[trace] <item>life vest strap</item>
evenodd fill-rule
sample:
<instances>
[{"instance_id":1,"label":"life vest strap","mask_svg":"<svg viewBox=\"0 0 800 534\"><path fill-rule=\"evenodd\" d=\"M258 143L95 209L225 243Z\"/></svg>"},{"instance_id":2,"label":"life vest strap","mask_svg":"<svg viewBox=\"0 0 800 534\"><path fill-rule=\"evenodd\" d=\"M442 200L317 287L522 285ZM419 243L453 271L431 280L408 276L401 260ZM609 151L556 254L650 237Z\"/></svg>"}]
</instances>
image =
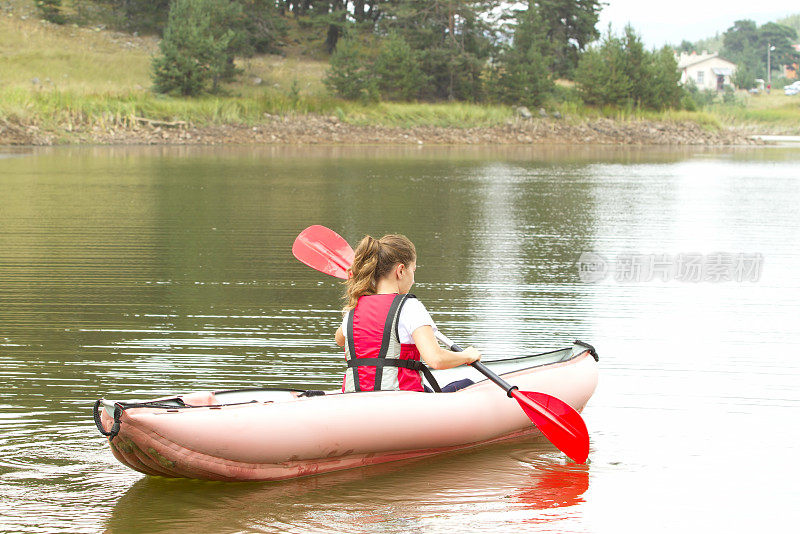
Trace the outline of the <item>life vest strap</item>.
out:
<instances>
[{"instance_id":1,"label":"life vest strap","mask_svg":"<svg viewBox=\"0 0 800 534\"><path fill-rule=\"evenodd\" d=\"M347 339L347 346L349 353L349 361L354 360L357 358L355 351L354 340L354 316L355 308L349 311L347 318L347 329L346 333ZM356 392L360 392L361 390L358 371L355 367L353 370L354 380L354 387Z\"/></svg>"},{"instance_id":2,"label":"life vest strap","mask_svg":"<svg viewBox=\"0 0 800 534\"><path fill-rule=\"evenodd\" d=\"M398 294L393 300L389 308L384 325L381 346L379 351L378 358L386 359L388 353L392 332L392 326L399 324L399 316L402 306L409 295L402 295ZM373 390L380 390L382 381L383 370L383 366L376 366L373 388ZM395 336L398 343L399 343L399 337Z\"/></svg>"},{"instance_id":3,"label":"life vest strap","mask_svg":"<svg viewBox=\"0 0 800 534\"><path fill-rule=\"evenodd\" d=\"M416 371L421 371L435 392L441 392L441 388L431 372L422 362L415 360L410 360L386 358L357 358L355 359L350 359L346 362L348 368L367 367L375 367L378 369L388 366L408 369Z\"/></svg>"}]
</instances>

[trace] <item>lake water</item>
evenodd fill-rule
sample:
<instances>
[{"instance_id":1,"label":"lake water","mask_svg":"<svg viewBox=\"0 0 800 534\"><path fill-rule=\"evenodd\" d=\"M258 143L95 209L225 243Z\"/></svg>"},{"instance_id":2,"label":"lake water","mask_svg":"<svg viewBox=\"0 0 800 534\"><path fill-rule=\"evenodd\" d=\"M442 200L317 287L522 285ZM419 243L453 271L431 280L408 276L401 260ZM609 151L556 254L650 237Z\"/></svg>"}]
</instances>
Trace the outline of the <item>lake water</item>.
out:
<instances>
[{"instance_id":1,"label":"lake water","mask_svg":"<svg viewBox=\"0 0 800 534\"><path fill-rule=\"evenodd\" d=\"M602 532L794 532L800 519L800 357L800 148L695 149L533 148L241 148L116 148L0 149L0 531L19 532ZM330 226L354 244L363 234L404 233L414 240L419 254L415 291L451 339L481 348L487 360L568 346L576 337L595 344L600 356L600 384L584 413L592 443L588 464L576 466L543 440L525 440L424 459L278 483L218 483L145 477L118 464L92 422L91 405L96 398L130 399L197 390L261 386L336 388L345 367L331 336L339 320L341 285L295 261L290 252L293 238L310 223Z\"/></svg>"}]
</instances>

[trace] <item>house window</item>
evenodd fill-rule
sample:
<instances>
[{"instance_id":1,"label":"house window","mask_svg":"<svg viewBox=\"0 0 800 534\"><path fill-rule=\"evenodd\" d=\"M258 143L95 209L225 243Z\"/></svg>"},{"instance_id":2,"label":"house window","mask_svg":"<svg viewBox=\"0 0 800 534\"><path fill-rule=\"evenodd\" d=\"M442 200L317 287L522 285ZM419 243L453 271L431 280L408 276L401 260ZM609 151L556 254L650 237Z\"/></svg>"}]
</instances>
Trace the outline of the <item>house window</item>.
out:
<instances>
[{"instance_id":1,"label":"house window","mask_svg":"<svg viewBox=\"0 0 800 534\"><path fill-rule=\"evenodd\" d=\"M704 82L704 72L702 71L698 71L696 75L698 84L703 84Z\"/></svg>"}]
</instances>

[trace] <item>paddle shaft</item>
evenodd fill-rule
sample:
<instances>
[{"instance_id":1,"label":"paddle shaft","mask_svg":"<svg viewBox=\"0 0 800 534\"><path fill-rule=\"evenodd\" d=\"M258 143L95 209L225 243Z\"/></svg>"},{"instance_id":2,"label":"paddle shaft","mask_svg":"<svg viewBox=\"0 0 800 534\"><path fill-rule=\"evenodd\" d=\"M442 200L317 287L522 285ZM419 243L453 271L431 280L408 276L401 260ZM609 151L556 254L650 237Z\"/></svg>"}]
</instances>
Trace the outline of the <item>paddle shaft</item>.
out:
<instances>
[{"instance_id":1,"label":"paddle shaft","mask_svg":"<svg viewBox=\"0 0 800 534\"><path fill-rule=\"evenodd\" d=\"M495 373L479 361L475 361L470 364L490 380L502 388L510 398L512 396L511 390L519 389L515 386L512 386L501 378ZM463 352L463 348L449 340L443 333L436 331L436 337L446 345L454 352Z\"/></svg>"}]
</instances>

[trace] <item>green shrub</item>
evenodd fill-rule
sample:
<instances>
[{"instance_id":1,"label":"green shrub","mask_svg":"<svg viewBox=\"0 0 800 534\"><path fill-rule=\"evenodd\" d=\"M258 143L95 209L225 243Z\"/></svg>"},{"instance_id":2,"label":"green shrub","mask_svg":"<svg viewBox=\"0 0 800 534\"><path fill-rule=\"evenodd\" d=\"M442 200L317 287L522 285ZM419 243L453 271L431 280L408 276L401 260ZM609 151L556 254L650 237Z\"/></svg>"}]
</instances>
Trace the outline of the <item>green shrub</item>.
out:
<instances>
[{"instance_id":1,"label":"green shrub","mask_svg":"<svg viewBox=\"0 0 800 534\"><path fill-rule=\"evenodd\" d=\"M681 99L681 107L688 111L698 111L698 106L696 102L692 96L688 91L685 91Z\"/></svg>"},{"instance_id":2,"label":"green shrub","mask_svg":"<svg viewBox=\"0 0 800 534\"><path fill-rule=\"evenodd\" d=\"M487 84L490 92L494 100L511 105L540 106L553 91L554 85L548 67L548 61L534 45L524 54L512 48L504 52L491 70Z\"/></svg>"},{"instance_id":3,"label":"green shrub","mask_svg":"<svg viewBox=\"0 0 800 534\"><path fill-rule=\"evenodd\" d=\"M579 107L584 107L584 105L577 87L575 86L567 86L556 84L554 84L552 92L550 96L553 103L561 104L563 108L575 109Z\"/></svg>"},{"instance_id":4,"label":"green shrub","mask_svg":"<svg viewBox=\"0 0 800 534\"><path fill-rule=\"evenodd\" d=\"M374 63L373 71L377 79L377 86L382 99L408 101L418 97L422 89L427 84L427 78L419 66L419 56L402 37L396 34L392 34L381 43L380 49Z\"/></svg>"},{"instance_id":5,"label":"green shrub","mask_svg":"<svg viewBox=\"0 0 800 534\"><path fill-rule=\"evenodd\" d=\"M732 82L737 88L749 90L755 86L755 76L749 65L743 62L737 65L737 69L732 78Z\"/></svg>"},{"instance_id":6,"label":"green shrub","mask_svg":"<svg viewBox=\"0 0 800 534\"><path fill-rule=\"evenodd\" d=\"M585 51L580 58L575 75L575 80L578 85L581 96L586 104L599 106L611 104L621 106L632 96L633 83L626 69L627 58L623 42L609 31L603 39L601 46Z\"/></svg>"},{"instance_id":7,"label":"green shrub","mask_svg":"<svg viewBox=\"0 0 800 534\"><path fill-rule=\"evenodd\" d=\"M163 38L159 45L160 55L152 59L154 89L160 93L178 93L189 96L217 90L220 80L231 77L233 70L233 59L232 52L242 36L232 29L229 22L238 18L241 13L241 5L223 0L176 0L172 5Z\"/></svg>"},{"instance_id":8,"label":"green shrub","mask_svg":"<svg viewBox=\"0 0 800 534\"><path fill-rule=\"evenodd\" d=\"M778 77L772 77L772 89L782 89L786 86L794 82L796 80L790 80L785 77L782 76Z\"/></svg>"},{"instance_id":9,"label":"green shrub","mask_svg":"<svg viewBox=\"0 0 800 534\"><path fill-rule=\"evenodd\" d=\"M733 87L729 85L725 85L722 96L723 103L728 104L736 104L736 98L735 91Z\"/></svg>"},{"instance_id":10,"label":"green shrub","mask_svg":"<svg viewBox=\"0 0 800 534\"><path fill-rule=\"evenodd\" d=\"M665 47L648 55L645 71L646 77L646 90L642 96L642 104L646 107L654 109L680 108L686 90L679 85L680 75L672 48Z\"/></svg>"},{"instance_id":11,"label":"green shrub","mask_svg":"<svg viewBox=\"0 0 800 534\"><path fill-rule=\"evenodd\" d=\"M336 48L330 59L330 68L322 82L335 94L349 100L359 100L365 102L376 101L379 93L377 81L372 72L372 60L366 46L354 38L348 37L338 41Z\"/></svg>"},{"instance_id":12,"label":"green shrub","mask_svg":"<svg viewBox=\"0 0 800 534\"><path fill-rule=\"evenodd\" d=\"M684 90L679 85L680 74L672 50L666 47L652 52L645 50L641 40L631 26L627 26L622 37L615 36L610 29L601 41L600 46L586 51L580 59L575 79L578 84L582 97L587 104L598 106L610 105L624 108L630 111L637 107L660 110L680 107L684 96Z\"/></svg>"},{"instance_id":13,"label":"green shrub","mask_svg":"<svg viewBox=\"0 0 800 534\"><path fill-rule=\"evenodd\" d=\"M474 102L479 101L484 97L484 91L482 77L485 61L474 54L451 46L420 50L420 68L426 74L428 83L424 86L421 95L423 99L434 101L441 100Z\"/></svg>"},{"instance_id":14,"label":"green shrub","mask_svg":"<svg viewBox=\"0 0 800 534\"><path fill-rule=\"evenodd\" d=\"M713 104L717 97L716 91L709 89L700 90L692 80L689 80L684 86L684 90L693 103L695 109L700 109Z\"/></svg>"}]
</instances>

